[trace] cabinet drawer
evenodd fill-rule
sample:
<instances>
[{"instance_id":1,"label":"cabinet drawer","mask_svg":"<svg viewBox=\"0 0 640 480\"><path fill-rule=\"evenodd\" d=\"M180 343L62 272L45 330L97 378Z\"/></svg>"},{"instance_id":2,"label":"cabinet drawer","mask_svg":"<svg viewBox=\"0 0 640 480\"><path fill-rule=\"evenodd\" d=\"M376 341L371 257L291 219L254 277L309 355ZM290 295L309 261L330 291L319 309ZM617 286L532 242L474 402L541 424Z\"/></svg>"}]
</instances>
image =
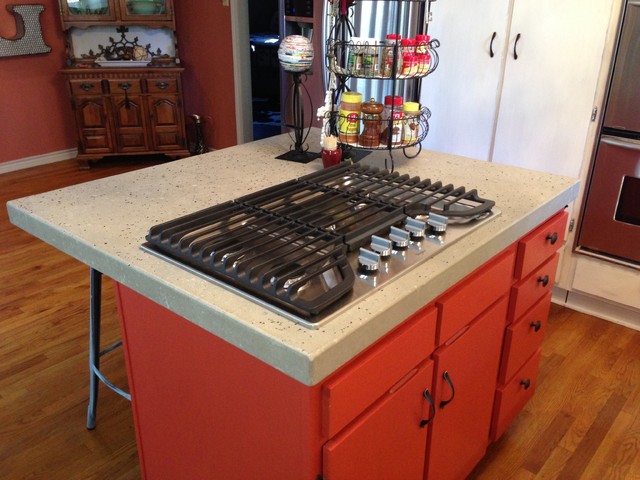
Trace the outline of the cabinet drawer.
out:
<instances>
[{"instance_id":1,"label":"cabinet drawer","mask_svg":"<svg viewBox=\"0 0 640 480\"><path fill-rule=\"evenodd\" d=\"M496 393L490 438L493 441L497 440L516 417L529 400L534 394L539 365L540 353L538 349L536 352L507 384L497 389Z\"/></svg>"},{"instance_id":2,"label":"cabinet drawer","mask_svg":"<svg viewBox=\"0 0 640 480\"><path fill-rule=\"evenodd\" d=\"M509 321L513 321L517 319L529 309L535 303L550 290L554 284L560 255L556 253L540 267L524 279L517 283L512 289L509 312Z\"/></svg>"},{"instance_id":3,"label":"cabinet drawer","mask_svg":"<svg viewBox=\"0 0 640 480\"><path fill-rule=\"evenodd\" d=\"M416 313L381 342L375 345L349 364L323 386L323 422L324 432L327 438L332 437L360 414L367 407L380 397L434 351L437 310L431 306Z\"/></svg>"},{"instance_id":4,"label":"cabinet drawer","mask_svg":"<svg viewBox=\"0 0 640 480\"><path fill-rule=\"evenodd\" d=\"M177 79L173 78L163 78L159 79L147 79L147 89L148 93L176 93L178 90Z\"/></svg>"},{"instance_id":5,"label":"cabinet drawer","mask_svg":"<svg viewBox=\"0 0 640 480\"><path fill-rule=\"evenodd\" d=\"M540 300L516 322L507 328L506 332L502 359L499 380L501 384L507 383L524 363L541 345L544 338L547 322L552 294L549 292Z\"/></svg>"},{"instance_id":6,"label":"cabinet drawer","mask_svg":"<svg viewBox=\"0 0 640 480\"><path fill-rule=\"evenodd\" d=\"M124 94L125 92L128 94L138 93L142 93L141 83L139 79L108 79L109 90L111 94Z\"/></svg>"},{"instance_id":7,"label":"cabinet drawer","mask_svg":"<svg viewBox=\"0 0 640 480\"><path fill-rule=\"evenodd\" d=\"M513 271L515 259L515 247L510 247L506 251L476 270L437 301L440 312L440 320L437 344L441 345L485 310L501 296L509 291L513 278Z\"/></svg>"},{"instance_id":8,"label":"cabinet drawer","mask_svg":"<svg viewBox=\"0 0 640 480\"><path fill-rule=\"evenodd\" d=\"M521 239L518 245L518 250L515 273L516 279L522 279L558 250L563 244L565 236L566 225L568 216L568 212L561 212L556 215Z\"/></svg>"},{"instance_id":9,"label":"cabinet drawer","mask_svg":"<svg viewBox=\"0 0 640 480\"><path fill-rule=\"evenodd\" d=\"M98 95L102 93L102 85L100 79L77 79L75 80L71 80L69 81L71 89L72 95L87 95L89 94Z\"/></svg>"}]
</instances>

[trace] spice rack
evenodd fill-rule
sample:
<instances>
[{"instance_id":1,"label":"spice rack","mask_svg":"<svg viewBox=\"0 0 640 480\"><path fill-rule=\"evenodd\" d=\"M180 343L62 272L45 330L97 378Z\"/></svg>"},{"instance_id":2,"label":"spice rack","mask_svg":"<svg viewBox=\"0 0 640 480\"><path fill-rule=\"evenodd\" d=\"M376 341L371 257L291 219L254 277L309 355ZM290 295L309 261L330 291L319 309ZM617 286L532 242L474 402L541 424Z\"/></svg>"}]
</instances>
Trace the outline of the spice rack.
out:
<instances>
[{"instance_id":1,"label":"spice rack","mask_svg":"<svg viewBox=\"0 0 640 480\"><path fill-rule=\"evenodd\" d=\"M421 145L428 133L431 113L425 105L408 115L392 101L407 91L412 92L405 100L414 100L414 106L420 97L422 79L434 72L439 62L437 51L439 40L429 38L427 30L430 19L431 0L360 0L356 2L345 0L335 0L328 10L328 22L331 27L326 44L326 68L330 75L331 107L327 109L324 135L337 135L344 150L356 149L367 150L387 150L393 162L393 151L401 149L407 157L412 157L421 151ZM389 87L392 103L379 118L362 112L341 110L343 94L352 93L348 85L354 78L374 82L385 82ZM364 4L373 2L387 4L396 9L387 18L388 35L386 41L358 37L351 21L358 3ZM363 126L368 123L370 133L372 122L377 122L380 126L379 143L372 136L364 134ZM414 43L407 39L406 31L415 35ZM400 13L413 8L413 13L407 16ZM413 25L405 25L407 17ZM400 32L405 32L403 41ZM377 15L375 21L379 23Z\"/></svg>"}]
</instances>

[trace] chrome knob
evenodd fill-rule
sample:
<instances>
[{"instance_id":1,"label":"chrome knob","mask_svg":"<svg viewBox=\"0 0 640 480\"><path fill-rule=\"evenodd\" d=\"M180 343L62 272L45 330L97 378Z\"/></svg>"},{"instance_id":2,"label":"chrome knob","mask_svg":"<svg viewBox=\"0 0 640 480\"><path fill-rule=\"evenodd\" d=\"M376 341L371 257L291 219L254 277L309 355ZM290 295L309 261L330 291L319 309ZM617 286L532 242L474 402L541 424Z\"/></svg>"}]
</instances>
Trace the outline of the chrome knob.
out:
<instances>
[{"instance_id":1,"label":"chrome knob","mask_svg":"<svg viewBox=\"0 0 640 480\"><path fill-rule=\"evenodd\" d=\"M430 213L427 222L433 232L437 234L445 232L447 227L448 222L448 218L445 216L433 213Z\"/></svg>"},{"instance_id":2,"label":"chrome knob","mask_svg":"<svg viewBox=\"0 0 640 480\"><path fill-rule=\"evenodd\" d=\"M358 264L360 271L366 274L371 274L377 272L379 268L380 264L380 255L377 253L360 247L360 251L358 259Z\"/></svg>"},{"instance_id":3,"label":"chrome knob","mask_svg":"<svg viewBox=\"0 0 640 480\"><path fill-rule=\"evenodd\" d=\"M390 229L389 239L390 239L392 243L394 248L399 249L403 249L408 247L410 242L410 235L408 231L392 226Z\"/></svg>"},{"instance_id":4,"label":"chrome knob","mask_svg":"<svg viewBox=\"0 0 640 480\"><path fill-rule=\"evenodd\" d=\"M424 238L425 234L426 227L426 223L420 220L412 218L407 218L405 228L409 232L411 239L417 240Z\"/></svg>"},{"instance_id":5,"label":"chrome knob","mask_svg":"<svg viewBox=\"0 0 640 480\"><path fill-rule=\"evenodd\" d=\"M370 249L378 253L381 258L386 258L390 256L392 252L392 243L390 240L380 237L376 235L372 235L371 240L371 244Z\"/></svg>"}]
</instances>

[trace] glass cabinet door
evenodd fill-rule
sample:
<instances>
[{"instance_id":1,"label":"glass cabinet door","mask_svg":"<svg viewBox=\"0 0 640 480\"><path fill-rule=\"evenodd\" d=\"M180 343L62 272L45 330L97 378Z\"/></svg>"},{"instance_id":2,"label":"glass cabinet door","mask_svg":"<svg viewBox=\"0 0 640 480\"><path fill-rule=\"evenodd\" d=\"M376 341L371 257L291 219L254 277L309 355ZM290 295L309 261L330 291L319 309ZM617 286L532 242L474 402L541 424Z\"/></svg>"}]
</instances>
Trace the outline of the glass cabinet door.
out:
<instances>
[{"instance_id":1,"label":"glass cabinet door","mask_svg":"<svg viewBox=\"0 0 640 480\"><path fill-rule=\"evenodd\" d=\"M76 21L112 21L116 19L114 0L61 0L63 20L71 22Z\"/></svg>"},{"instance_id":2,"label":"glass cabinet door","mask_svg":"<svg viewBox=\"0 0 640 480\"><path fill-rule=\"evenodd\" d=\"M163 20L170 19L172 15L172 7L171 0L119 0L120 2L121 15L123 20L142 20L146 19L151 20Z\"/></svg>"}]
</instances>

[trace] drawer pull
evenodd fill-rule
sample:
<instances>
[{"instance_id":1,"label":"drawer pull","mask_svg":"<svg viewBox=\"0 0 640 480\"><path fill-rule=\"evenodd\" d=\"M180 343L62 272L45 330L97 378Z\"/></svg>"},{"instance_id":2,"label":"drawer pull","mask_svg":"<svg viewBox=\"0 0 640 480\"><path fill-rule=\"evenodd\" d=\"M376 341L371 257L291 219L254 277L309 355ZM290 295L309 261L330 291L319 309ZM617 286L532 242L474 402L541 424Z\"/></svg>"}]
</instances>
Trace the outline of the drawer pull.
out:
<instances>
[{"instance_id":1,"label":"drawer pull","mask_svg":"<svg viewBox=\"0 0 640 480\"><path fill-rule=\"evenodd\" d=\"M81 89L86 92L93 89L95 85L91 83L84 83L80 84L80 89Z\"/></svg>"},{"instance_id":2,"label":"drawer pull","mask_svg":"<svg viewBox=\"0 0 640 480\"><path fill-rule=\"evenodd\" d=\"M455 396L455 389L449 374L447 370L443 373L443 377L449 386L451 390L451 397L447 400L441 401L439 405L441 409L443 408L453 400Z\"/></svg>"},{"instance_id":3,"label":"drawer pull","mask_svg":"<svg viewBox=\"0 0 640 480\"><path fill-rule=\"evenodd\" d=\"M431 413L429 417L429 418L421 420L420 425L421 428L423 428L431 422L434 418L436 414L436 412L434 402L432 397L428 389L424 389L423 395L429 404Z\"/></svg>"},{"instance_id":4,"label":"drawer pull","mask_svg":"<svg viewBox=\"0 0 640 480\"><path fill-rule=\"evenodd\" d=\"M520 381L520 386L521 384L524 388L524 390L528 390L530 388L531 384L531 380L529 379L524 379Z\"/></svg>"},{"instance_id":5,"label":"drawer pull","mask_svg":"<svg viewBox=\"0 0 640 480\"><path fill-rule=\"evenodd\" d=\"M169 87L169 84L165 82L157 82L156 85L159 89L163 90Z\"/></svg>"},{"instance_id":6,"label":"drawer pull","mask_svg":"<svg viewBox=\"0 0 640 480\"><path fill-rule=\"evenodd\" d=\"M541 325L541 321L537 321L535 322L531 322L529 326L533 328L535 332L537 332L541 329L542 323Z\"/></svg>"},{"instance_id":7,"label":"drawer pull","mask_svg":"<svg viewBox=\"0 0 640 480\"><path fill-rule=\"evenodd\" d=\"M537 282L542 284L543 287L545 287L549 284L549 280L550 280L548 275L544 275L544 277L538 277Z\"/></svg>"},{"instance_id":8,"label":"drawer pull","mask_svg":"<svg viewBox=\"0 0 640 480\"><path fill-rule=\"evenodd\" d=\"M120 83L118 84L118 88L119 88L125 91L125 92L130 89L133 85L130 83Z\"/></svg>"},{"instance_id":9,"label":"drawer pull","mask_svg":"<svg viewBox=\"0 0 640 480\"><path fill-rule=\"evenodd\" d=\"M552 233L554 234L549 234L546 236L546 240L549 241L550 241L551 245L555 245L558 239L558 233L556 232Z\"/></svg>"}]
</instances>

